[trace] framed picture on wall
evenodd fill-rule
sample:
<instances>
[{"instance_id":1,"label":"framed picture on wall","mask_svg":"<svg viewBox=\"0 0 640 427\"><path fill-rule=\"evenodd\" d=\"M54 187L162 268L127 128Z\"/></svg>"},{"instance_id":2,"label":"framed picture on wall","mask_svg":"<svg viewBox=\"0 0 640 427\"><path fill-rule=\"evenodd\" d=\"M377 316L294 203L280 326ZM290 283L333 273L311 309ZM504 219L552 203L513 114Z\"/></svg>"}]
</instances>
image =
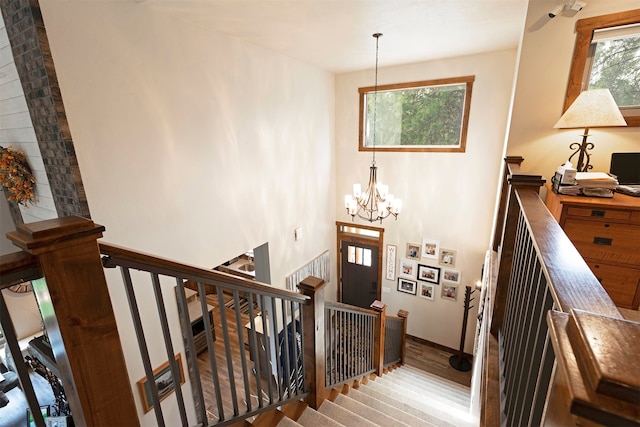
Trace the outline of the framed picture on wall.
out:
<instances>
[{"instance_id":1,"label":"framed picture on wall","mask_svg":"<svg viewBox=\"0 0 640 427\"><path fill-rule=\"evenodd\" d=\"M418 260L420 259L421 251L420 244L410 243L407 244L407 248L406 257L409 259Z\"/></svg>"},{"instance_id":2,"label":"framed picture on wall","mask_svg":"<svg viewBox=\"0 0 640 427\"><path fill-rule=\"evenodd\" d=\"M454 267L455 265L456 255L456 251L455 250L447 249L441 249L440 251L439 260L439 264L442 265L450 267Z\"/></svg>"},{"instance_id":3,"label":"framed picture on wall","mask_svg":"<svg viewBox=\"0 0 640 427\"><path fill-rule=\"evenodd\" d=\"M455 285L447 284L443 283L442 289L441 296L442 299L446 299L454 301L456 301L457 297L457 286Z\"/></svg>"},{"instance_id":4,"label":"framed picture on wall","mask_svg":"<svg viewBox=\"0 0 640 427\"><path fill-rule=\"evenodd\" d=\"M160 401L161 401L168 397L175 389L176 385L171 370L168 360L153 371L153 378L158 390L158 396ZM137 381L137 383L143 405L145 412L149 412L153 407L152 394L151 387L146 376ZM178 382L180 386L185 383L183 367L180 352L175 357L178 368L177 370L180 377Z\"/></svg>"},{"instance_id":5,"label":"framed picture on wall","mask_svg":"<svg viewBox=\"0 0 640 427\"><path fill-rule=\"evenodd\" d=\"M418 280L438 284L440 280L440 267L434 267L420 264L418 267Z\"/></svg>"},{"instance_id":6,"label":"framed picture on wall","mask_svg":"<svg viewBox=\"0 0 640 427\"><path fill-rule=\"evenodd\" d=\"M426 238L423 238L422 243L422 257L430 259L438 259L439 249L439 241Z\"/></svg>"},{"instance_id":7,"label":"framed picture on wall","mask_svg":"<svg viewBox=\"0 0 640 427\"><path fill-rule=\"evenodd\" d=\"M404 258L401 258L400 263L400 270L398 276L411 279L415 279L417 271L417 264L415 261Z\"/></svg>"},{"instance_id":8,"label":"framed picture on wall","mask_svg":"<svg viewBox=\"0 0 640 427\"><path fill-rule=\"evenodd\" d=\"M451 282L458 284L460 283L460 278L461 274L460 271L449 269L444 269L443 272L443 280Z\"/></svg>"},{"instance_id":9,"label":"framed picture on wall","mask_svg":"<svg viewBox=\"0 0 640 427\"><path fill-rule=\"evenodd\" d=\"M386 254L386 280L395 280L395 271L396 257L397 247L394 245L390 245L388 244L386 248L387 249Z\"/></svg>"},{"instance_id":10,"label":"framed picture on wall","mask_svg":"<svg viewBox=\"0 0 640 427\"><path fill-rule=\"evenodd\" d=\"M425 299L434 300L434 285L425 283L420 283L419 294L420 297Z\"/></svg>"},{"instance_id":11,"label":"framed picture on wall","mask_svg":"<svg viewBox=\"0 0 640 427\"><path fill-rule=\"evenodd\" d=\"M417 282L412 280L402 279L404 278L398 278L398 285L397 290L400 292L408 293L409 294L416 295L417 289Z\"/></svg>"}]
</instances>

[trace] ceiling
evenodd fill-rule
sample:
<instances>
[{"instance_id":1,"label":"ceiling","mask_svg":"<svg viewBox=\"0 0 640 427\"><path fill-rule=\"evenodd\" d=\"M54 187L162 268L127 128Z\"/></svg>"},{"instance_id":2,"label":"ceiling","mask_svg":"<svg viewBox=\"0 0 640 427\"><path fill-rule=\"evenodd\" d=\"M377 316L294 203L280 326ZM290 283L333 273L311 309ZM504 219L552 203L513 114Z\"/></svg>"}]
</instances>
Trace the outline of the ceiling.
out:
<instances>
[{"instance_id":1,"label":"ceiling","mask_svg":"<svg viewBox=\"0 0 640 427\"><path fill-rule=\"evenodd\" d=\"M379 42L379 67L445 58L516 47L521 36L528 0L138 0L141 6L164 10L190 22L309 63L334 73L339 73L373 68L375 64L375 40L371 34L378 32L384 33Z\"/></svg>"}]
</instances>

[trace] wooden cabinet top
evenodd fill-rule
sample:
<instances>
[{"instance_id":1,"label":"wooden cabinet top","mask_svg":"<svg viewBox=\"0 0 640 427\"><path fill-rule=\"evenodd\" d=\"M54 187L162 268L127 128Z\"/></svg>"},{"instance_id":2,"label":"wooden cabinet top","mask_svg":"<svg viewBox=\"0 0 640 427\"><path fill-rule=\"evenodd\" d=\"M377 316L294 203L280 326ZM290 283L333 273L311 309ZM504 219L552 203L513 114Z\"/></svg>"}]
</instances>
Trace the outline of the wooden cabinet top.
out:
<instances>
[{"instance_id":1,"label":"wooden cabinet top","mask_svg":"<svg viewBox=\"0 0 640 427\"><path fill-rule=\"evenodd\" d=\"M640 197L635 197L617 193L611 198L564 195L554 193L548 185L545 203L548 208L559 223L564 209L568 206L575 207L581 207L593 209L613 209L640 212Z\"/></svg>"}]
</instances>

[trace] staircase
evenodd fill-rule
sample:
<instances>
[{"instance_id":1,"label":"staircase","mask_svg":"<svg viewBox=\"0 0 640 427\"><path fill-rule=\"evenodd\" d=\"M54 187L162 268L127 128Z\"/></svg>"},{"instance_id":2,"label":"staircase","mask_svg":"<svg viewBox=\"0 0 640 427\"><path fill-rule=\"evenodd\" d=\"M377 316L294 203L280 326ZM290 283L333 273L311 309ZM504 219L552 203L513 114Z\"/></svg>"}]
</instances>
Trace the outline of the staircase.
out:
<instances>
[{"instance_id":1,"label":"staircase","mask_svg":"<svg viewBox=\"0 0 640 427\"><path fill-rule=\"evenodd\" d=\"M251 424L244 424L259 427L275 426L280 427L298 426L317 427L343 427L408 426L412 427L445 426L477 426L478 422L469 414L470 398L469 388L410 366L405 365L394 369L381 377L371 375L352 385L346 385L332 391L317 411L300 402L287 405L280 411L262 414Z\"/></svg>"}]
</instances>

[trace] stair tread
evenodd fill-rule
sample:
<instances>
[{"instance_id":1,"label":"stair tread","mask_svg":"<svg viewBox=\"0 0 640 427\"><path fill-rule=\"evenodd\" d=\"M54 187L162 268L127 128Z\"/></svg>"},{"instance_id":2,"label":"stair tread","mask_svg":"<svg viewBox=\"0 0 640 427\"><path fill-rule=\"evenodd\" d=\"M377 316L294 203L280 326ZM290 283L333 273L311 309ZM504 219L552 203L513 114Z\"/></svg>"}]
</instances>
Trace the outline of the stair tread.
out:
<instances>
[{"instance_id":1,"label":"stair tread","mask_svg":"<svg viewBox=\"0 0 640 427\"><path fill-rule=\"evenodd\" d=\"M429 381L434 381L445 384L449 386L453 389L458 390L462 392L470 393L470 387L458 383L448 379L420 369L409 365L403 365L402 368L397 370L400 374L405 375L412 374L416 374L418 378L425 378Z\"/></svg>"},{"instance_id":2,"label":"stair tread","mask_svg":"<svg viewBox=\"0 0 640 427\"><path fill-rule=\"evenodd\" d=\"M433 382L425 381L418 383L411 379L397 376L385 375L375 380L385 384L391 384L418 393L425 395L430 395L439 400L446 398L455 402L463 406L469 406L470 398L469 394L464 394L456 390L449 389L446 385Z\"/></svg>"},{"instance_id":3,"label":"stair tread","mask_svg":"<svg viewBox=\"0 0 640 427\"><path fill-rule=\"evenodd\" d=\"M288 417L283 417L276 425L276 427L295 427L300 426L302 425Z\"/></svg>"},{"instance_id":4,"label":"stair tread","mask_svg":"<svg viewBox=\"0 0 640 427\"><path fill-rule=\"evenodd\" d=\"M344 427L342 424L325 415L320 412L315 410L308 406L303 412L299 418L297 419L297 423L305 427Z\"/></svg>"},{"instance_id":5,"label":"stair tread","mask_svg":"<svg viewBox=\"0 0 640 427\"><path fill-rule=\"evenodd\" d=\"M395 419L375 408L367 405L354 399L348 395L340 394L334 402L340 406L358 415L359 415L377 425L386 426L394 425L399 427L404 426L408 427L410 426L400 420ZM351 394L352 390L348 393Z\"/></svg>"},{"instance_id":6,"label":"stair tread","mask_svg":"<svg viewBox=\"0 0 640 427\"><path fill-rule=\"evenodd\" d=\"M378 425L357 414L350 411L334 403L329 400L325 400L321 405L318 411L343 425L347 426L370 427L376 427Z\"/></svg>"},{"instance_id":7,"label":"stair tread","mask_svg":"<svg viewBox=\"0 0 640 427\"><path fill-rule=\"evenodd\" d=\"M468 409L454 402L444 399L437 400L426 396L421 396L409 391L404 393L389 387L376 381L371 381L363 387L372 389L375 397L381 399L390 399L390 396L398 396L402 401L396 399L404 410L410 413L430 422L434 420L444 420L454 418L468 418ZM455 425L448 422L446 425Z\"/></svg>"},{"instance_id":8,"label":"stair tread","mask_svg":"<svg viewBox=\"0 0 640 427\"><path fill-rule=\"evenodd\" d=\"M352 389L349 393L350 397L366 405L401 421L413 427L431 427L436 425L420 418L403 410L396 406L390 404L388 398L387 401L380 400L372 396L357 389Z\"/></svg>"}]
</instances>

